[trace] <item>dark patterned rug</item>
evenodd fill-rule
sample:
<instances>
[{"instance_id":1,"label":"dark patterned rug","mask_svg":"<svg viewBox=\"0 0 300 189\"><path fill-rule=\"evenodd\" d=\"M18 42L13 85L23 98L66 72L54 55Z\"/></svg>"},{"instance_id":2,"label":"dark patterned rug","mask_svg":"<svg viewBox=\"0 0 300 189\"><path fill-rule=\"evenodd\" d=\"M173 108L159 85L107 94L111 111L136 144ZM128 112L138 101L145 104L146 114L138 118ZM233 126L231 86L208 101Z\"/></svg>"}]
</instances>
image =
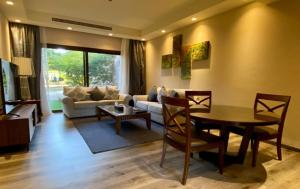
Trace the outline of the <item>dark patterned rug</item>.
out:
<instances>
[{"instance_id":1,"label":"dark patterned rug","mask_svg":"<svg viewBox=\"0 0 300 189\"><path fill-rule=\"evenodd\" d=\"M83 138L93 154L98 153L126 147L162 139L163 133L163 126L154 122L151 122L151 130L147 129L145 120L141 119L125 121L122 121L120 135L117 135L115 131L115 121L112 119L104 119L98 122L97 118L84 118L80 119L76 119L72 120L75 126Z\"/></svg>"}]
</instances>

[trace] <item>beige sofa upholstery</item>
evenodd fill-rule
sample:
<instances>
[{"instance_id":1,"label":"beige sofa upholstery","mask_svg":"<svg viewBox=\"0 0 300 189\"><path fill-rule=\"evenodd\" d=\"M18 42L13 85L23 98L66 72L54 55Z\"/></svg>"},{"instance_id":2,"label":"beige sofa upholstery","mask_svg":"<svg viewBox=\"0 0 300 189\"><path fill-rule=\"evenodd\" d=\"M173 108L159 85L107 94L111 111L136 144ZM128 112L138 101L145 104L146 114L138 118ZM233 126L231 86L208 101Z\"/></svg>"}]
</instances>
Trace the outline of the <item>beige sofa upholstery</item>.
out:
<instances>
[{"instance_id":1,"label":"beige sofa upholstery","mask_svg":"<svg viewBox=\"0 0 300 189\"><path fill-rule=\"evenodd\" d=\"M163 105L158 102L150 102L147 100L148 96L149 95L134 95L133 98L135 107L145 110L147 110L150 114L151 112L151 120L159 123L163 124L162 106ZM181 98L185 98L185 91L189 89L167 89L167 91L171 90L175 90L178 94L179 96L177 97ZM157 88L158 92L160 91L160 88Z\"/></svg>"},{"instance_id":2,"label":"beige sofa upholstery","mask_svg":"<svg viewBox=\"0 0 300 189\"><path fill-rule=\"evenodd\" d=\"M91 100L79 101L75 101L71 98L67 96L64 96L61 100L63 105L63 113L69 118L87 117L92 116L96 116L97 112L96 107L100 105L112 105L116 102L128 105L129 101L133 98L129 95L125 94L119 94L119 98L116 100L105 100L95 101ZM65 95L69 91L73 89L73 87L64 87L63 95L64 94ZM83 89L87 91L92 90L92 87L82 87ZM106 88L104 87L99 87L104 90Z\"/></svg>"}]
</instances>

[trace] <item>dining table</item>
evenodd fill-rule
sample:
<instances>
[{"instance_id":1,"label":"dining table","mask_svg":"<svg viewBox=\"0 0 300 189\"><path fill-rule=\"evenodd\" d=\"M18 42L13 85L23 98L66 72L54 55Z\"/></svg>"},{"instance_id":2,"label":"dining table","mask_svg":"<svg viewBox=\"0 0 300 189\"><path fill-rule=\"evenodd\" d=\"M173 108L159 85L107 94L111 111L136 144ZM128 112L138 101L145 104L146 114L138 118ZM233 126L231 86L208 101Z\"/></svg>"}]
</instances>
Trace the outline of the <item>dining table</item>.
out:
<instances>
[{"instance_id":1,"label":"dining table","mask_svg":"<svg viewBox=\"0 0 300 189\"><path fill-rule=\"evenodd\" d=\"M251 138L251 136L255 128L259 126L267 126L277 124L280 122L280 118L274 113L270 112L265 112L255 113L253 108L246 107L242 107L226 105L213 105L209 108L198 109L196 105L190 107L191 111L190 116L195 122L199 122L203 124L212 125L218 125L220 129L220 136L224 139L226 144L228 144L228 138L226 134L228 128L234 126L243 126L245 130L242 138L238 153L235 155L230 155L226 152L224 159L226 164L230 164L234 163L243 164ZM212 160L214 159L213 154L216 158L216 154L211 152L203 153L204 159ZM192 111L196 109L198 111Z\"/></svg>"}]
</instances>

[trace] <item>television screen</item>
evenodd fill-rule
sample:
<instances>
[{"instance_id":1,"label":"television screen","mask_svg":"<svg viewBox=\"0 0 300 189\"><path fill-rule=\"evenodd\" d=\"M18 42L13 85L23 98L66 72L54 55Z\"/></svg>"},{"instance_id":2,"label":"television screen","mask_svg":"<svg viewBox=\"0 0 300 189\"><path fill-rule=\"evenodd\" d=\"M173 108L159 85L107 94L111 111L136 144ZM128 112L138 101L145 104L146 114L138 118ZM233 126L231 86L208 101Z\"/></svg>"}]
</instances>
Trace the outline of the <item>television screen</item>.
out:
<instances>
[{"instance_id":1,"label":"television screen","mask_svg":"<svg viewBox=\"0 0 300 189\"><path fill-rule=\"evenodd\" d=\"M10 112L13 108L14 106L6 104L8 103L6 102L12 101L16 101L17 99L17 88L16 84L17 70L18 72L17 67L16 65L4 60L1 60L2 86L2 95L1 95L3 99L2 100L2 107L5 108L4 111L4 113L6 113Z\"/></svg>"}]
</instances>

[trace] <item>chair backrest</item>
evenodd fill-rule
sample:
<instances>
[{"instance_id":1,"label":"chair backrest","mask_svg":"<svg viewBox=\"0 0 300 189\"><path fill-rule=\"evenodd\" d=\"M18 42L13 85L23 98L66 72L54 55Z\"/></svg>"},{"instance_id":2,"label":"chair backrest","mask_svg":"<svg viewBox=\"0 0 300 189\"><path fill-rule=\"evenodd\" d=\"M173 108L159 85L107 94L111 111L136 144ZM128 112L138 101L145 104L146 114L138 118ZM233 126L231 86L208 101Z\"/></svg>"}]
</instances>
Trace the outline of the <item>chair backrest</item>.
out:
<instances>
[{"instance_id":1,"label":"chair backrest","mask_svg":"<svg viewBox=\"0 0 300 189\"><path fill-rule=\"evenodd\" d=\"M200 108L192 108L193 110L191 111L207 109L208 111L211 107L212 101L212 92L210 91L185 91L185 98L197 105Z\"/></svg>"},{"instance_id":2,"label":"chair backrest","mask_svg":"<svg viewBox=\"0 0 300 189\"><path fill-rule=\"evenodd\" d=\"M183 137L185 138L187 143L190 143L191 130L190 113L189 104L187 99L177 98L162 96L162 106L163 110L164 126L164 134Z\"/></svg>"},{"instance_id":3,"label":"chair backrest","mask_svg":"<svg viewBox=\"0 0 300 189\"><path fill-rule=\"evenodd\" d=\"M291 98L290 96L280 95L269 94L257 93L254 105L254 109L255 113L259 113L270 112L275 113L279 112L278 117L279 115L280 121L278 131L282 133L283 128L287 112L289 104ZM259 107L262 107L260 110Z\"/></svg>"}]
</instances>

